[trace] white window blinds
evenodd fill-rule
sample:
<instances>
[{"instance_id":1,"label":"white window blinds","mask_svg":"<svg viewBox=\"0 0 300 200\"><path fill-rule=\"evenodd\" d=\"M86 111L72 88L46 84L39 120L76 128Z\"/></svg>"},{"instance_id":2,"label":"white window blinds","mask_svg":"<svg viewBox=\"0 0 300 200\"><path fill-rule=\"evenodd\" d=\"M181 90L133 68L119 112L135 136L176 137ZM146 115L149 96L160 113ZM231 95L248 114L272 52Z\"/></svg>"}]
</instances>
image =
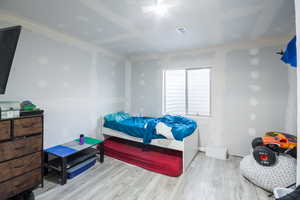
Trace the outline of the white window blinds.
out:
<instances>
[{"instance_id":1,"label":"white window blinds","mask_svg":"<svg viewBox=\"0 0 300 200\"><path fill-rule=\"evenodd\" d=\"M190 69L192 70L187 70L187 78L188 82L187 91L187 114L196 115L203 115L205 116L210 115L210 69Z\"/></svg>"},{"instance_id":2,"label":"white window blinds","mask_svg":"<svg viewBox=\"0 0 300 200\"><path fill-rule=\"evenodd\" d=\"M165 71L165 112L171 114L185 114L186 110L186 87L185 70L167 70L169 71Z\"/></svg>"},{"instance_id":3,"label":"white window blinds","mask_svg":"<svg viewBox=\"0 0 300 200\"><path fill-rule=\"evenodd\" d=\"M210 116L210 69L206 68L201 69L174 70L166 70L164 73L164 112L170 114L186 114L193 115Z\"/></svg>"}]
</instances>

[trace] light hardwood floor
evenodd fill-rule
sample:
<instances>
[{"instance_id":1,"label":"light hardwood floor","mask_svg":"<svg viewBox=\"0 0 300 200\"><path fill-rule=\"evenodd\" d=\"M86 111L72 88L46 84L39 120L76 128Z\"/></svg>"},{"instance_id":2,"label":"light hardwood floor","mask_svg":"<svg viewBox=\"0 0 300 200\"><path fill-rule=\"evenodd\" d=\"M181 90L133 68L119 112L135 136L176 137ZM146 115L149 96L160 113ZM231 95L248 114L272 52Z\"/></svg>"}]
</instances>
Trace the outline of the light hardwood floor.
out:
<instances>
[{"instance_id":1,"label":"light hardwood floor","mask_svg":"<svg viewBox=\"0 0 300 200\"><path fill-rule=\"evenodd\" d=\"M35 191L37 200L269 200L265 192L255 187L240 177L239 170L239 166L240 158L232 157L227 161L223 161L210 158L199 152L187 173L178 178L169 177L151 172L122 162L105 156L105 164L97 164L87 172L80 176L70 181L64 186L56 184L51 181L46 181L44 189L38 189Z\"/></svg>"}]
</instances>

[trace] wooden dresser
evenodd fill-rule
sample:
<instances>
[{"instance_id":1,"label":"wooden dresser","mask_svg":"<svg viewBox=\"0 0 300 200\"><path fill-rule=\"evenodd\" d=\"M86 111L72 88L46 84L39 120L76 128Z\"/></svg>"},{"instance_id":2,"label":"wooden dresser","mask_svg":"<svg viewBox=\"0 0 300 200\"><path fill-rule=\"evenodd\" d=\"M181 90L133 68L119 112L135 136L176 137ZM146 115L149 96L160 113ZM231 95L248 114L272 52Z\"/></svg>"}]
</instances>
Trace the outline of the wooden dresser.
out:
<instances>
[{"instance_id":1,"label":"wooden dresser","mask_svg":"<svg viewBox=\"0 0 300 200\"><path fill-rule=\"evenodd\" d=\"M12 197L25 191L33 189L43 183L43 177L42 179L43 169L43 115L37 115L35 116L29 116L5 120L0 120L0 200L4 200L8 198Z\"/></svg>"}]
</instances>

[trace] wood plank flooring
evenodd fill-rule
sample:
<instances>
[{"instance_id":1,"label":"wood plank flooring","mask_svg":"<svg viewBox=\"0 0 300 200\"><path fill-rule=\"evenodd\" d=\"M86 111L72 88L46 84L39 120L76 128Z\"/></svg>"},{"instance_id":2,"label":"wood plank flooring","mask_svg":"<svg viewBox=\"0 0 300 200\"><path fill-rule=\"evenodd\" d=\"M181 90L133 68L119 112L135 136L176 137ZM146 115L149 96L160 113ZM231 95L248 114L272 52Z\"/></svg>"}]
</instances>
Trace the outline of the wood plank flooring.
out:
<instances>
[{"instance_id":1,"label":"wood plank flooring","mask_svg":"<svg viewBox=\"0 0 300 200\"><path fill-rule=\"evenodd\" d=\"M66 185L62 186L53 182L51 179L45 181L45 187L42 189L37 189L35 192L37 200L270 200L265 192L255 187L240 177L239 170L239 166L240 158L232 157L228 161L223 161L210 158L199 152L187 173L178 178L169 177L151 172L122 162L106 156L104 164L97 164L87 172L76 178L68 181Z\"/></svg>"}]
</instances>

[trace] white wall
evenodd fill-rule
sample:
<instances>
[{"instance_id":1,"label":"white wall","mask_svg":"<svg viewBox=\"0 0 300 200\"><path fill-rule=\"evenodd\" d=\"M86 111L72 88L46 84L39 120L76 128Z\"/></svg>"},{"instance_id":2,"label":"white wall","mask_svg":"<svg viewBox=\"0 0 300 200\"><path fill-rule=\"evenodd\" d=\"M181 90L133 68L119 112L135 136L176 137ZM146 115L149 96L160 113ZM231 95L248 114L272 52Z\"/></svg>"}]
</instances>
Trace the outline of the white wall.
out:
<instances>
[{"instance_id":1,"label":"white wall","mask_svg":"<svg viewBox=\"0 0 300 200\"><path fill-rule=\"evenodd\" d=\"M63 143L74 139L83 133L92 136L99 137L99 121L101 116L105 113L112 112L124 109L124 62L113 58L107 57L95 52L81 49L76 46L71 46L63 41L53 40L38 33L32 31L24 27L22 31L18 46L16 52L5 95L0 95L0 101L5 100L30 100L35 104L45 111L45 147ZM2 22L2 26L7 24Z\"/></svg>"},{"instance_id":2,"label":"white wall","mask_svg":"<svg viewBox=\"0 0 300 200\"><path fill-rule=\"evenodd\" d=\"M300 59L300 50L299 52L300 46L300 39L299 41L300 35L300 2L295 0L295 4L296 22L297 42L297 53L298 55L297 58L298 63ZM297 71L297 87L298 85L297 94L297 116L297 122L298 138L300 138L300 99L300 78L299 80L300 74L300 69L298 66ZM297 164L297 183L299 186L300 182L300 153L298 153ZM300 152L300 148L299 141L298 139L298 152Z\"/></svg>"},{"instance_id":3,"label":"white wall","mask_svg":"<svg viewBox=\"0 0 300 200\"><path fill-rule=\"evenodd\" d=\"M280 56L274 54L284 46L282 45L262 45L255 42L248 46L240 44L233 48L220 48L208 51L197 51L186 53L185 52L158 56L157 58L149 58L137 59L132 62L132 71L131 78L132 86L131 113L153 116L159 116L162 112L162 70L170 68L201 67L212 66L212 117L208 118L199 118L198 120L200 131L200 143L202 147L226 146L231 154L238 155L245 155L249 153L251 142L254 137L261 136L268 131L276 130L296 134L296 113L294 112L296 104L295 70L280 61Z\"/></svg>"}]
</instances>

